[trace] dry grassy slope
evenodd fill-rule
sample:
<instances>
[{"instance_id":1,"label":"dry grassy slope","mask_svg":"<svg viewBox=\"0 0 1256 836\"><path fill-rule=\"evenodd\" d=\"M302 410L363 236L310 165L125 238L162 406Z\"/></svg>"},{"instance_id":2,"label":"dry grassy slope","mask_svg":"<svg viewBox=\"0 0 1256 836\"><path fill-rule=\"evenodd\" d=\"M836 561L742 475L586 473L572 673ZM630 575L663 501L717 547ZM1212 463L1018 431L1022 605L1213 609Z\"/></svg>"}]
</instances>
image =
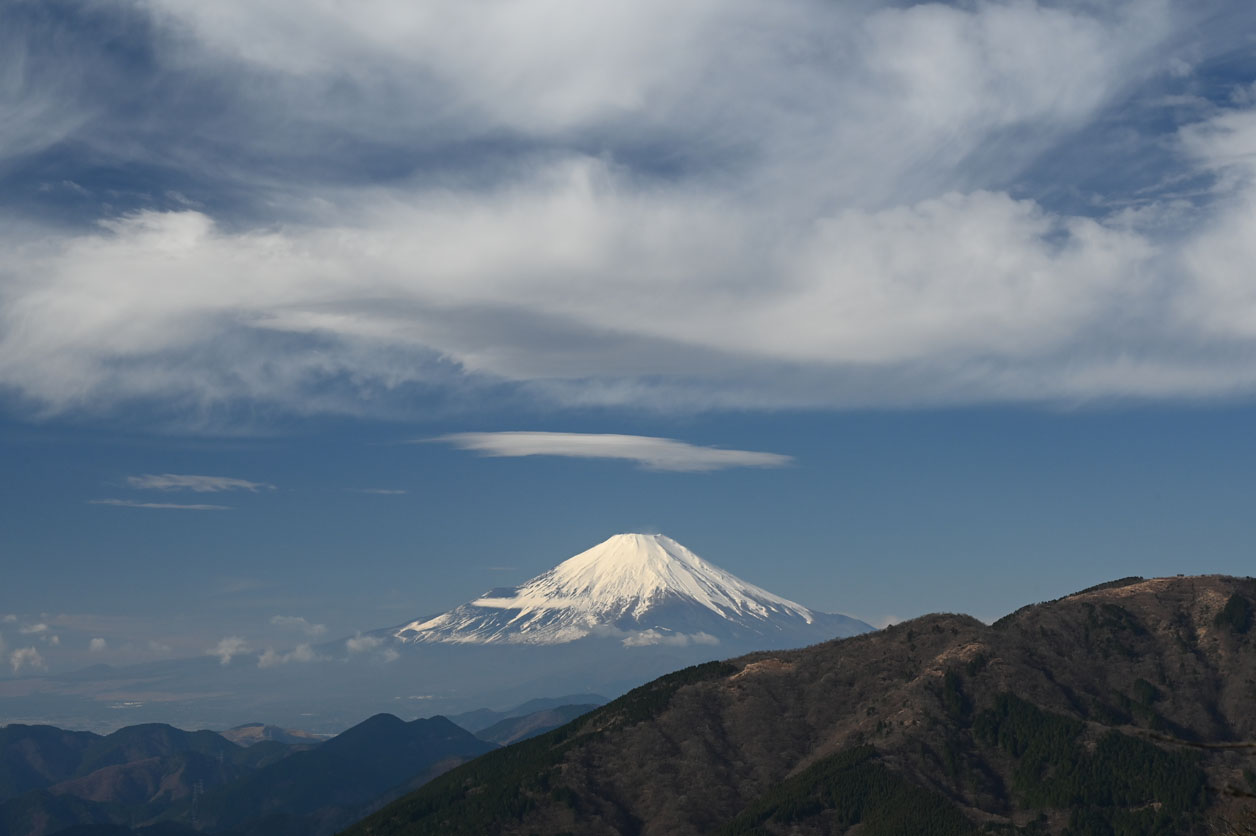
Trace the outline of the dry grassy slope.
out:
<instances>
[{"instance_id":1,"label":"dry grassy slope","mask_svg":"<svg viewBox=\"0 0 1256 836\"><path fill-rule=\"evenodd\" d=\"M1140 677L1163 688L1165 694L1154 706L1161 715L1206 740L1256 740L1256 715L1252 703L1256 660L1251 642L1214 622L1233 593L1256 594L1252 582L1216 576L1154 579L1126 586L1071 596L1055 603L1021 612L1005 626L1012 645L999 644L1008 653L1009 675L1032 664L1058 673L1060 688L1041 690L1042 700L1053 699L1058 708L1070 707L1069 687L1096 700L1112 691L1129 687L1131 681ZM1130 613L1147 634L1141 635L1135 625L1120 625L1120 615L1111 608L1116 606Z\"/></svg>"},{"instance_id":2,"label":"dry grassy slope","mask_svg":"<svg viewBox=\"0 0 1256 836\"><path fill-rule=\"evenodd\" d=\"M560 804L557 793L533 798L537 806L520 821L499 823L504 833L542 832L675 834L712 832L781 781L828 755L866 743L874 745L886 765L956 802L976 822L1027 823L1041 812L1018 809L1010 787L1011 760L993 748L977 746L966 721L1008 691L1048 711L1087 721L1093 738L1112 726L1167 747L1203 752L1216 811L1235 802L1226 789L1248 788L1242 769L1256 769L1256 697L1256 628L1245 635L1214 625L1218 614L1236 591L1256 601L1256 582L1214 576L1158 579L1082 593L1023 609L991 627L963 615L930 615L875 633L794 651L753 654L734 661L734 674L681 687L662 710L645 722L621 726L606 708L585 719L580 743L566 750L552 780L580 803ZM1048 815L1052 832L1063 828L1062 812ZM946 694L948 671L960 694Z\"/></svg>"},{"instance_id":3,"label":"dry grassy slope","mask_svg":"<svg viewBox=\"0 0 1256 836\"><path fill-rule=\"evenodd\" d=\"M96 770L85 776L60 783L48 788L53 795L69 795L93 802L130 804L171 803L191 796L193 784L200 780L211 787L236 777L244 770L232 764L221 764L207 757L193 753L185 756L147 758L123 764L115 764Z\"/></svg>"}]
</instances>

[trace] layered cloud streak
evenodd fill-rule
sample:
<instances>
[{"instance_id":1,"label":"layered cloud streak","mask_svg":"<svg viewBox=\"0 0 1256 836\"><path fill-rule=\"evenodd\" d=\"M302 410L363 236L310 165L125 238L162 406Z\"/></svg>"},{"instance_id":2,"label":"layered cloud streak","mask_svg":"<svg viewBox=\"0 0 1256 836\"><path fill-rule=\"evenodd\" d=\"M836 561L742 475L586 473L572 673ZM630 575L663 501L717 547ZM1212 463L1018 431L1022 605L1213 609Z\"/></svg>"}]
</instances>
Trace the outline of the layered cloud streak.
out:
<instances>
[{"instance_id":1,"label":"layered cloud streak","mask_svg":"<svg viewBox=\"0 0 1256 836\"><path fill-rule=\"evenodd\" d=\"M165 491L189 491L201 493L214 493L227 491L242 490L255 493L263 489L274 490L275 486L268 483L261 483L230 477L164 473L166 474L145 474L126 477L127 486L137 489Z\"/></svg>"},{"instance_id":2,"label":"layered cloud streak","mask_svg":"<svg viewBox=\"0 0 1256 836\"><path fill-rule=\"evenodd\" d=\"M666 438L613 434L511 431L507 432L473 432L453 434L436 439L489 456L506 457L541 456L627 460L636 462L649 469L673 471L707 471L738 467L782 467L792 462L792 457L773 453L704 447Z\"/></svg>"}]
</instances>

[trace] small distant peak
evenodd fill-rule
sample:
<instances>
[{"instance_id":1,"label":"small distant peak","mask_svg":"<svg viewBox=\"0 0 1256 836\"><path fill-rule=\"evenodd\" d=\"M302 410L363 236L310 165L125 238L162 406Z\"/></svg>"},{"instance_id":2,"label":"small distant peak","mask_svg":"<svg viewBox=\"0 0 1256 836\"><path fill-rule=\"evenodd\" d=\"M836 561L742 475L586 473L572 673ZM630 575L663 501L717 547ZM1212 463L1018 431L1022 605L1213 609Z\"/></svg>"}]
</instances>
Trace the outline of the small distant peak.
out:
<instances>
[{"instance_id":1,"label":"small distant peak","mask_svg":"<svg viewBox=\"0 0 1256 836\"><path fill-rule=\"evenodd\" d=\"M390 713L383 712L373 715L352 728L353 729L360 729L368 727L391 726L404 725L404 721Z\"/></svg>"}]
</instances>

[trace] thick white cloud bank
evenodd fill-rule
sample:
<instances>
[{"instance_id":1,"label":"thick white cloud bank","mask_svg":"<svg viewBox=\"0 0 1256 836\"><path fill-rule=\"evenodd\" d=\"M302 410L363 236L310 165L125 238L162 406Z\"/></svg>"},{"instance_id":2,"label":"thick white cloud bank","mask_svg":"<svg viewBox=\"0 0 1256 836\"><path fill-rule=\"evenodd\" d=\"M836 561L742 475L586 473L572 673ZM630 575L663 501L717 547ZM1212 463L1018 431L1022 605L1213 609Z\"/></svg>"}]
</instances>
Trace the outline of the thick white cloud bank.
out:
<instances>
[{"instance_id":1,"label":"thick white cloud bank","mask_svg":"<svg viewBox=\"0 0 1256 836\"><path fill-rule=\"evenodd\" d=\"M508 135L543 150L486 160L482 176L410 177L312 190L292 181L273 187L275 222L243 222L194 208L107 215L90 231L47 230L0 241L0 386L30 408L48 413L108 409L135 399L156 399L196 411L244 399L302 412L363 411L408 387L512 386L546 402L695 409L1236 396L1256 388L1256 285L1248 275L1256 257L1256 112L1241 97L1166 138L1182 176L1209 176L1212 187L1192 203L1159 197L1081 215L1056 212L1019 186L1018 175L1154 74L1190 72L1168 46L1189 7L1165 2L919 4L772 2L633 3L265 2L151 0L148 4L193 71L266 79L268 94L350 134L456 146ZM340 83L355 91L347 104L327 92ZM675 157L679 172L659 174L651 165ZM649 148L649 165L631 157L627 147ZM280 137L238 138L254 147Z\"/></svg>"}]
</instances>

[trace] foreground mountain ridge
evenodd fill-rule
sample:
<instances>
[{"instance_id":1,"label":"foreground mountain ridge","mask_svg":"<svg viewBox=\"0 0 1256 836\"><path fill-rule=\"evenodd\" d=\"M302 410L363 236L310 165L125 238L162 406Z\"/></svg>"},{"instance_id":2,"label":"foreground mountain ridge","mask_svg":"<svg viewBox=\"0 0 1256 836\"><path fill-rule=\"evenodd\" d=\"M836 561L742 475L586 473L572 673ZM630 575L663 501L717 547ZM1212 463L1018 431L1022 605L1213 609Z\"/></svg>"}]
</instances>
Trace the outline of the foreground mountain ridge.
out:
<instances>
[{"instance_id":1,"label":"foreground mountain ridge","mask_svg":"<svg viewBox=\"0 0 1256 836\"><path fill-rule=\"evenodd\" d=\"M481 833L681 834L728 833L967 834L981 832L1073 834L1220 834L1223 821L1249 815L1256 787L1256 580L1214 576L1122 580L1017 611L991 626L963 615L930 615L873 633L792 651L770 651L689 668L650 683L558 730L478 759L447 774L345 832L351 836Z\"/></svg>"},{"instance_id":2,"label":"foreground mountain ridge","mask_svg":"<svg viewBox=\"0 0 1256 836\"><path fill-rule=\"evenodd\" d=\"M747 582L705 560L671 538L660 534L619 533L517 587L499 588L441 615L412 621L395 632L395 637L409 643L490 644L563 644L591 636L618 636L627 647L654 644L718 644L725 639L743 640L758 636L775 640L782 636L818 640L868 631L872 626L847 616L820 613Z\"/></svg>"}]
</instances>

